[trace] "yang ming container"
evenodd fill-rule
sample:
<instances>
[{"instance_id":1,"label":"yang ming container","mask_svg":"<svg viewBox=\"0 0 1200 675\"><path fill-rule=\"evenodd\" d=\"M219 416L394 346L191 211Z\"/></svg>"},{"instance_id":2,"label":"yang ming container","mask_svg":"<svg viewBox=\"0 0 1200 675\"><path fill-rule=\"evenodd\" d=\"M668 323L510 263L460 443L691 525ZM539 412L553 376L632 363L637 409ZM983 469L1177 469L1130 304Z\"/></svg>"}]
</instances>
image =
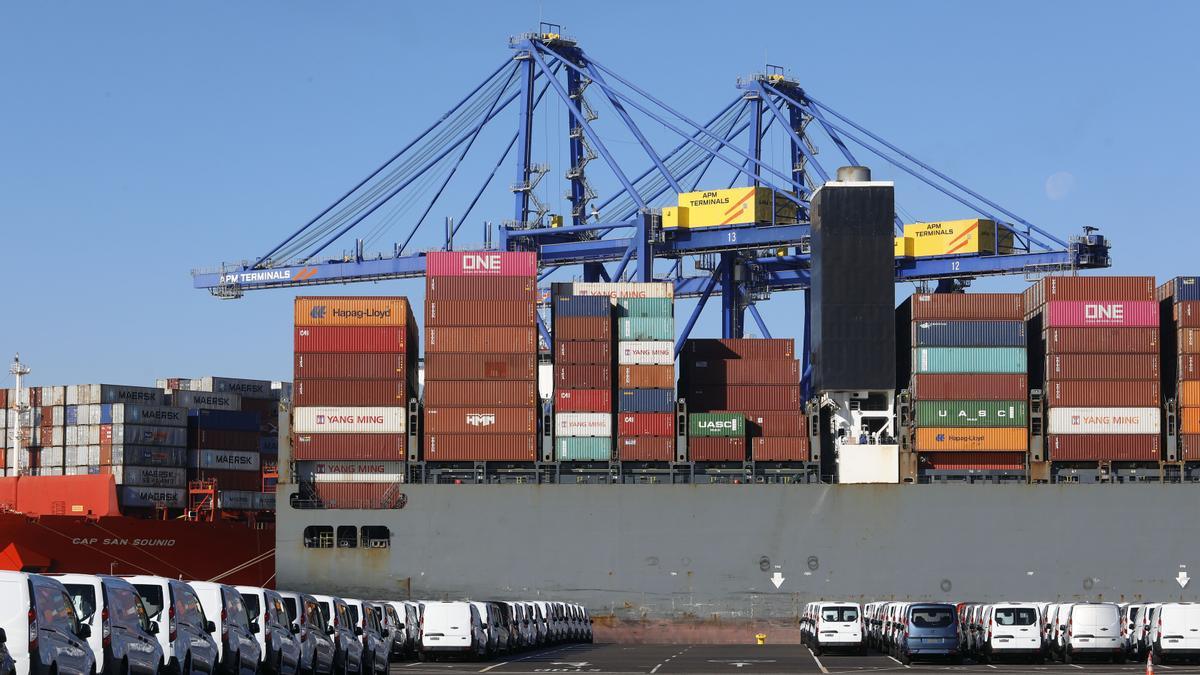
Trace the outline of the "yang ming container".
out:
<instances>
[{"instance_id":1,"label":"yang ming container","mask_svg":"<svg viewBox=\"0 0 1200 675\"><path fill-rule=\"evenodd\" d=\"M501 407L513 407L534 406L538 401L537 383L533 381L427 381L423 394L425 407L476 406L487 405Z\"/></svg>"},{"instance_id":2,"label":"yang ming container","mask_svg":"<svg viewBox=\"0 0 1200 675\"><path fill-rule=\"evenodd\" d=\"M554 440L555 454L557 461L597 461L606 462L612 460L612 451L613 439L609 437L559 437Z\"/></svg>"},{"instance_id":3,"label":"yang ming container","mask_svg":"<svg viewBox=\"0 0 1200 675\"><path fill-rule=\"evenodd\" d=\"M949 400L953 399L974 400L1022 400L1028 398L1029 390L1027 374L974 374L969 377L953 374L914 374L912 381L912 396L918 400Z\"/></svg>"},{"instance_id":4,"label":"yang ming container","mask_svg":"<svg viewBox=\"0 0 1200 675\"><path fill-rule=\"evenodd\" d=\"M1026 401L984 401L937 400L933 401L915 401L916 424L921 427L1025 427L1027 423Z\"/></svg>"},{"instance_id":5,"label":"yang ming container","mask_svg":"<svg viewBox=\"0 0 1200 675\"><path fill-rule=\"evenodd\" d=\"M309 354L297 352L294 356L294 372L296 380L305 379L389 380L394 379L405 380L408 374L406 357L404 353Z\"/></svg>"},{"instance_id":6,"label":"yang ming container","mask_svg":"<svg viewBox=\"0 0 1200 675\"><path fill-rule=\"evenodd\" d=\"M1158 327L1089 327L1085 328L1050 328L1044 331L1046 353L1051 354L1103 354L1110 353L1133 354L1157 354L1160 348L1160 333Z\"/></svg>"},{"instance_id":7,"label":"yang ming container","mask_svg":"<svg viewBox=\"0 0 1200 675\"><path fill-rule=\"evenodd\" d=\"M726 461L744 461L746 457L746 439L739 437L691 437L688 441L688 456L691 461L703 462Z\"/></svg>"},{"instance_id":8,"label":"yang ming container","mask_svg":"<svg viewBox=\"0 0 1200 675\"><path fill-rule=\"evenodd\" d=\"M1014 347L983 347L971 348L949 347L921 347L914 350L913 368L915 373L945 373L980 374L985 373L1002 374L1027 373L1026 349Z\"/></svg>"},{"instance_id":9,"label":"yang ming container","mask_svg":"<svg viewBox=\"0 0 1200 675\"><path fill-rule=\"evenodd\" d=\"M610 389L596 390L585 390L573 389L555 391L555 412L596 412L611 413L613 406L613 393Z\"/></svg>"},{"instance_id":10,"label":"yang ming container","mask_svg":"<svg viewBox=\"0 0 1200 675\"><path fill-rule=\"evenodd\" d=\"M674 344L670 341L624 341L616 343L617 360L620 365L673 365L675 360L674 351Z\"/></svg>"},{"instance_id":11,"label":"yang ming container","mask_svg":"<svg viewBox=\"0 0 1200 675\"><path fill-rule=\"evenodd\" d=\"M675 393L673 389L623 389L618 391L618 412L673 412L675 407Z\"/></svg>"},{"instance_id":12,"label":"yang ming container","mask_svg":"<svg viewBox=\"0 0 1200 675\"><path fill-rule=\"evenodd\" d=\"M1082 407L1057 407L1048 409L1047 420L1047 433L1052 434L1156 434L1160 432L1161 414L1159 408L1104 408Z\"/></svg>"},{"instance_id":13,"label":"yang ming container","mask_svg":"<svg viewBox=\"0 0 1200 675\"><path fill-rule=\"evenodd\" d=\"M293 411L292 430L298 434L315 433L382 433L393 434L406 432L406 407L353 407L319 406L317 407L296 407Z\"/></svg>"},{"instance_id":14,"label":"yang ming container","mask_svg":"<svg viewBox=\"0 0 1200 675\"><path fill-rule=\"evenodd\" d=\"M1123 435L1076 434L1074 435L1051 435L1047 437L1047 460L1056 462L1073 461L1158 461L1161 457L1161 441L1158 434Z\"/></svg>"},{"instance_id":15,"label":"yang ming container","mask_svg":"<svg viewBox=\"0 0 1200 675\"><path fill-rule=\"evenodd\" d=\"M1093 381L1088 380L1059 380L1046 383L1044 388L1045 400L1049 406L1083 407L1158 407L1161 403L1161 386L1158 380Z\"/></svg>"},{"instance_id":16,"label":"yang ming container","mask_svg":"<svg viewBox=\"0 0 1200 675\"><path fill-rule=\"evenodd\" d=\"M571 295L586 296L590 295L608 297L614 305L621 298L673 298L674 285L670 283L655 282L651 283L627 282L575 282L568 285Z\"/></svg>"},{"instance_id":17,"label":"yang ming container","mask_svg":"<svg viewBox=\"0 0 1200 675\"><path fill-rule=\"evenodd\" d=\"M682 353L692 358L725 359L790 359L795 358L794 340L790 339L690 339L685 341Z\"/></svg>"},{"instance_id":18,"label":"yang ming container","mask_svg":"<svg viewBox=\"0 0 1200 675\"><path fill-rule=\"evenodd\" d=\"M536 281L530 277L495 277L482 281L468 277L428 277L426 281L426 299L445 300L512 301L537 302L538 292Z\"/></svg>"},{"instance_id":19,"label":"yang ming container","mask_svg":"<svg viewBox=\"0 0 1200 675\"><path fill-rule=\"evenodd\" d=\"M531 327L498 327L478 328L456 327L427 327L425 331L426 353L537 353L537 330Z\"/></svg>"},{"instance_id":20,"label":"yang ming container","mask_svg":"<svg viewBox=\"0 0 1200 675\"><path fill-rule=\"evenodd\" d=\"M1006 293L989 294L985 293L940 293L938 294L913 294L911 304L913 320L945 320L949 319L970 320L1023 320L1025 312L1022 294Z\"/></svg>"},{"instance_id":21,"label":"yang ming container","mask_svg":"<svg viewBox=\"0 0 1200 675\"><path fill-rule=\"evenodd\" d=\"M618 318L617 340L628 341L666 341L674 339L674 319L670 317L638 317L634 318Z\"/></svg>"},{"instance_id":22,"label":"yang ming container","mask_svg":"<svg viewBox=\"0 0 1200 675\"><path fill-rule=\"evenodd\" d=\"M423 456L424 461L513 461L530 462L538 460L537 443L537 434L431 434L427 433L424 437Z\"/></svg>"},{"instance_id":23,"label":"yang ming container","mask_svg":"<svg viewBox=\"0 0 1200 675\"><path fill-rule=\"evenodd\" d=\"M429 300L426 304L426 327L433 326L449 327L460 326L500 327L507 326L534 326L536 321L536 304L529 302L519 301L469 300Z\"/></svg>"},{"instance_id":24,"label":"yang ming container","mask_svg":"<svg viewBox=\"0 0 1200 675\"><path fill-rule=\"evenodd\" d=\"M917 346L942 347L1025 347L1027 340L1024 321L968 321L925 320L912 322L913 344Z\"/></svg>"},{"instance_id":25,"label":"yang ming container","mask_svg":"<svg viewBox=\"0 0 1200 675\"><path fill-rule=\"evenodd\" d=\"M968 428L929 427L917 429L915 451L921 452L964 451L1024 451L1028 449L1028 431L1022 427L996 428Z\"/></svg>"},{"instance_id":26,"label":"yang ming container","mask_svg":"<svg viewBox=\"0 0 1200 675\"><path fill-rule=\"evenodd\" d=\"M426 407L424 414L424 433L520 434L537 432L536 412L533 407L506 408L496 407L476 406L472 407Z\"/></svg>"},{"instance_id":27,"label":"yang ming container","mask_svg":"<svg viewBox=\"0 0 1200 675\"><path fill-rule=\"evenodd\" d=\"M406 327L376 326L354 327L321 326L317 327L298 327L294 329L294 353L402 353L406 351L407 339L407 331Z\"/></svg>"},{"instance_id":28,"label":"yang ming container","mask_svg":"<svg viewBox=\"0 0 1200 675\"><path fill-rule=\"evenodd\" d=\"M537 359L536 354L442 353L426 354L425 361L425 380L531 380L537 377Z\"/></svg>"},{"instance_id":29,"label":"yang ming container","mask_svg":"<svg viewBox=\"0 0 1200 675\"><path fill-rule=\"evenodd\" d=\"M613 437L612 415L607 413L558 413L554 415L555 437Z\"/></svg>"},{"instance_id":30,"label":"yang ming container","mask_svg":"<svg viewBox=\"0 0 1200 675\"><path fill-rule=\"evenodd\" d=\"M1069 355L1047 355L1045 372L1048 380L1060 379L1067 380L1144 380L1159 378L1159 358L1157 354L1097 354L1093 355L1069 354Z\"/></svg>"}]
</instances>

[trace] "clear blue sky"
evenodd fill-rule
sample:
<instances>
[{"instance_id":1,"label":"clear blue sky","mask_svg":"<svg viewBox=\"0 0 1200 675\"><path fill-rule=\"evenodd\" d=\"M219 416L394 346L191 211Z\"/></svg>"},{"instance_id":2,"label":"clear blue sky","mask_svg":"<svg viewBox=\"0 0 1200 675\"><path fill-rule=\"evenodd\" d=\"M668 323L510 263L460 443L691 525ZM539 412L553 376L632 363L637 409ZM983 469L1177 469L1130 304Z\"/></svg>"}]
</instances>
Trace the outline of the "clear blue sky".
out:
<instances>
[{"instance_id":1,"label":"clear blue sky","mask_svg":"<svg viewBox=\"0 0 1200 675\"><path fill-rule=\"evenodd\" d=\"M1196 3L1008 2L841 3L617 2L108 2L33 2L9 4L0 23L0 218L4 320L0 324L0 357L19 350L35 369L34 383L151 382L156 377L212 374L288 379L291 364L290 291L261 292L233 303L191 289L190 269L261 254L402 145L508 56L507 36L534 28L539 18L560 22L597 59L696 118L708 116L736 95L734 80L770 62L784 65L813 95L1061 237L1095 225L1114 241L1115 274L1200 274L1196 211L1200 50L1194 35L1200 12ZM923 220L963 216L963 210L898 178L899 203ZM778 295L763 309L776 335L800 334L795 295ZM322 291L409 294L419 301L421 283L412 281ZM481 204L495 221L510 217L511 199L504 195ZM1019 288L1019 279L978 284L978 288ZM717 315L709 312L698 330L712 335ZM434 212L435 219L457 214L458 204ZM486 172L494 154L470 166ZM655 130L659 148L675 139ZM614 137L613 144L628 155L631 145Z\"/></svg>"}]
</instances>

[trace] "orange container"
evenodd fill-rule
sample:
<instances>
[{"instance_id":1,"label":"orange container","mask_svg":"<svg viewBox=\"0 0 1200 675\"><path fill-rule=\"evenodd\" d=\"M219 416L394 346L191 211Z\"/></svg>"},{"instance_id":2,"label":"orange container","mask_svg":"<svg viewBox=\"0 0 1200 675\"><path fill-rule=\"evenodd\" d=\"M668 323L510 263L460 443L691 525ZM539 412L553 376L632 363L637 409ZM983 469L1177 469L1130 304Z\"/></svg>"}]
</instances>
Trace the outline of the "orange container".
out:
<instances>
[{"instance_id":1,"label":"orange container","mask_svg":"<svg viewBox=\"0 0 1200 675\"><path fill-rule=\"evenodd\" d=\"M675 371L673 365L623 365L619 367L617 388L628 389L645 388L672 389L675 385Z\"/></svg>"},{"instance_id":2,"label":"orange container","mask_svg":"<svg viewBox=\"0 0 1200 675\"><path fill-rule=\"evenodd\" d=\"M1179 382L1179 406L1184 407L1200 407L1200 381L1191 380L1189 381L1183 381Z\"/></svg>"},{"instance_id":3,"label":"orange container","mask_svg":"<svg viewBox=\"0 0 1200 675\"><path fill-rule=\"evenodd\" d=\"M1023 427L999 428L954 428L933 427L917 429L916 451L921 453L947 451L1024 451L1028 449L1028 430Z\"/></svg>"},{"instance_id":4,"label":"orange container","mask_svg":"<svg viewBox=\"0 0 1200 675\"><path fill-rule=\"evenodd\" d=\"M401 326L408 325L411 311L407 298L394 296L303 296L295 298L294 326Z\"/></svg>"},{"instance_id":5,"label":"orange container","mask_svg":"<svg viewBox=\"0 0 1200 675\"><path fill-rule=\"evenodd\" d=\"M1179 409L1180 427L1180 434L1200 434L1200 407L1183 407Z\"/></svg>"}]
</instances>

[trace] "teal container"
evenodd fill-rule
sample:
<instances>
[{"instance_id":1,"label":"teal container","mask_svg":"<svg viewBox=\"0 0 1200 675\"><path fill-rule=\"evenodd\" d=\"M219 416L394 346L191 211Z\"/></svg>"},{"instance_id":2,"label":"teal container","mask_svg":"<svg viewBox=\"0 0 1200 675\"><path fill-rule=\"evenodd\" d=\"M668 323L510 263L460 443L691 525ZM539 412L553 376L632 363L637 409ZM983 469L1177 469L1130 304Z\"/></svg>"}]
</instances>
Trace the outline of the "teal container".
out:
<instances>
[{"instance_id":1,"label":"teal container","mask_svg":"<svg viewBox=\"0 0 1200 675\"><path fill-rule=\"evenodd\" d=\"M1023 374L1028 372L1026 349L1017 347L921 347L913 350L913 372L919 373L970 374Z\"/></svg>"},{"instance_id":2,"label":"teal container","mask_svg":"<svg viewBox=\"0 0 1200 675\"><path fill-rule=\"evenodd\" d=\"M625 341L669 341L674 340L674 319L670 317L627 317L618 319L618 340Z\"/></svg>"},{"instance_id":3,"label":"teal container","mask_svg":"<svg viewBox=\"0 0 1200 675\"><path fill-rule=\"evenodd\" d=\"M617 303L617 317L656 318L673 317L673 298L618 298Z\"/></svg>"},{"instance_id":4,"label":"teal container","mask_svg":"<svg viewBox=\"0 0 1200 675\"><path fill-rule=\"evenodd\" d=\"M555 439L555 452L557 461L610 461L612 457L612 437L561 437Z\"/></svg>"}]
</instances>

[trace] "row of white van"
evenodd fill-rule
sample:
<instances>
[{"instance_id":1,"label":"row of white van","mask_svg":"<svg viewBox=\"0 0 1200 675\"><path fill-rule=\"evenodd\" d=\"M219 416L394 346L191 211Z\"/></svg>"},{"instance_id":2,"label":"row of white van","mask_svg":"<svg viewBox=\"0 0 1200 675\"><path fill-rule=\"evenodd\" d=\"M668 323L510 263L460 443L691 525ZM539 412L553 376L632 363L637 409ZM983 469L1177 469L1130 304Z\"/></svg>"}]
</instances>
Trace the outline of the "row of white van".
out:
<instances>
[{"instance_id":1,"label":"row of white van","mask_svg":"<svg viewBox=\"0 0 1200 675\"><path fill-rule=\"evenodd\" d=\"M582 606L558 602L430 602L366 601L205 582L188 582L151 576L53 575L0 572L0 675L216 675L347 675L386 675L391 660L412 654L424 657L452 653L483 657L514 650L570 641L592 641L591 618Z\"/></svg>"}]
</instances>

